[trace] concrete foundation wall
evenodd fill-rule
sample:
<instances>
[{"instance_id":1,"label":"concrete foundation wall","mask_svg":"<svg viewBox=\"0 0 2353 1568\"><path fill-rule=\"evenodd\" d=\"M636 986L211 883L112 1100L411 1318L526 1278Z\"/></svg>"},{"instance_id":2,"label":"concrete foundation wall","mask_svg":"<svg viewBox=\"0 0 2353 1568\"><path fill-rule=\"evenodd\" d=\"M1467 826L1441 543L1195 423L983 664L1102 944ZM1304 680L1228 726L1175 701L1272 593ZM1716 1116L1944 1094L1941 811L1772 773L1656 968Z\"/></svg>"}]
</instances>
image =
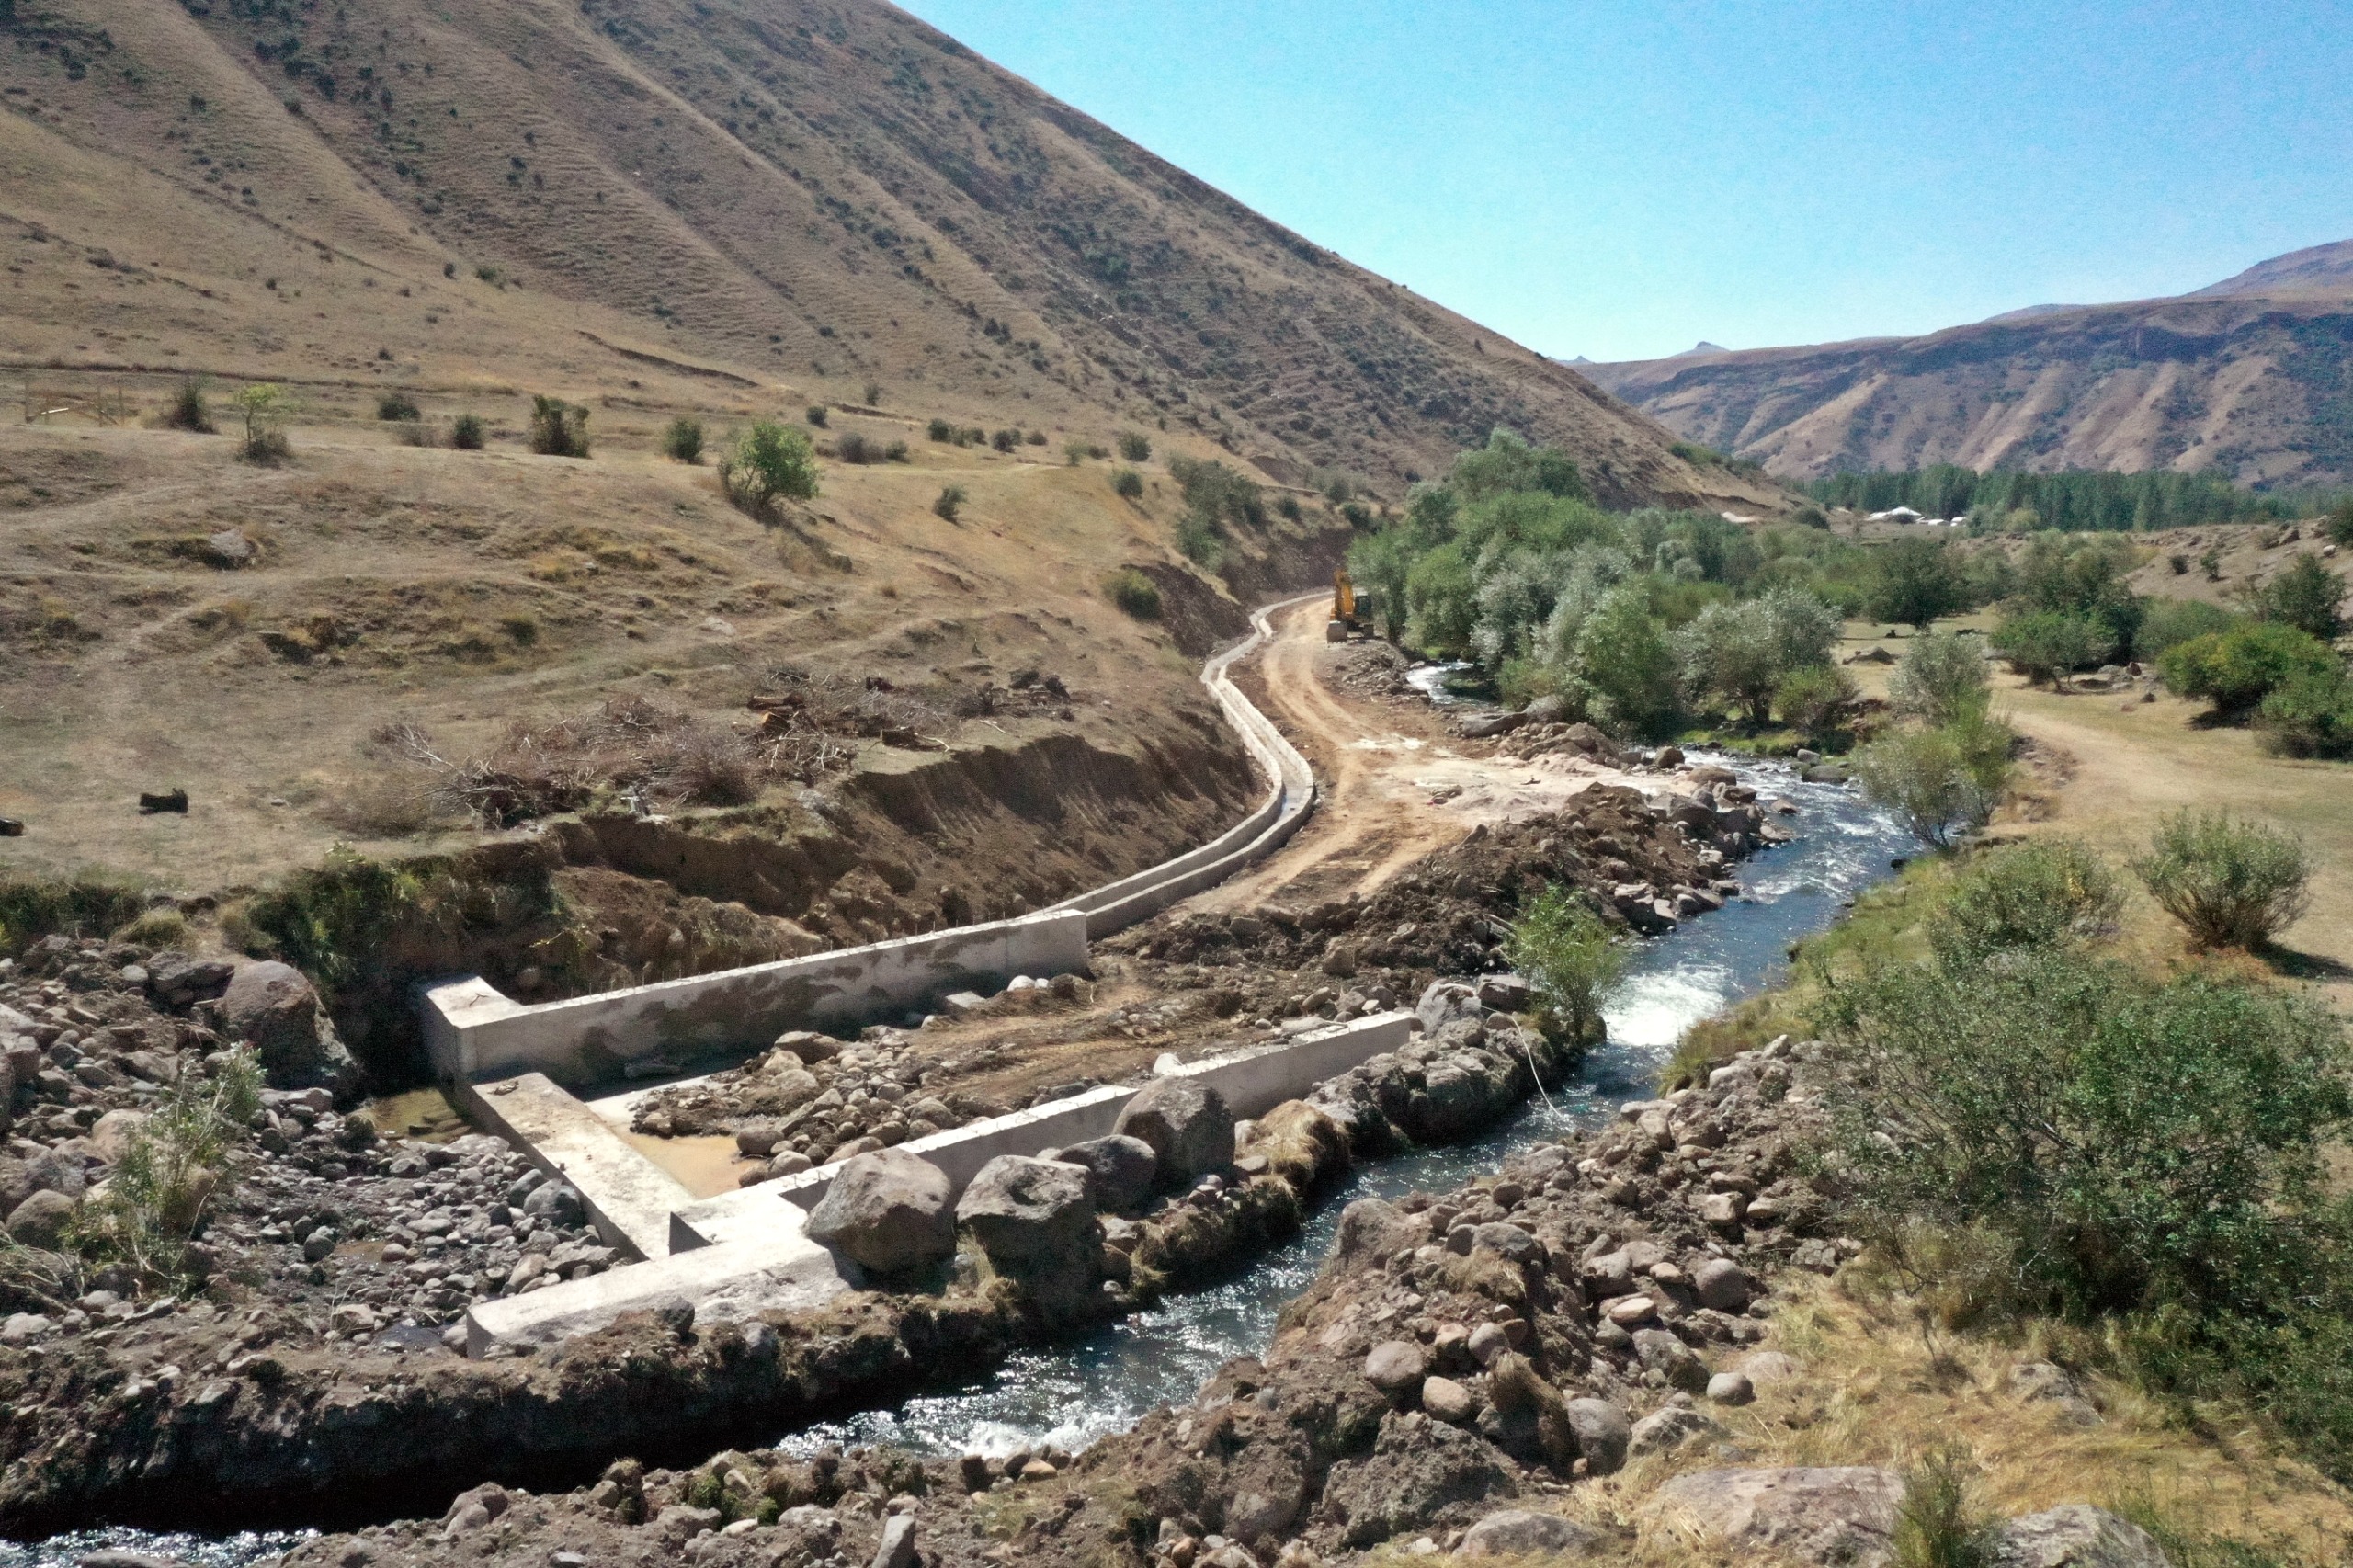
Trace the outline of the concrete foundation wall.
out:
<instances>
[{"instance_id":1,"label":"concrete foundation wall","mask_svg":"<svg viewBox=\"0 0 2353 1568\"><path fill-rule=\"evenodd\" d=\"M1302 1034L1292 1039L1184 1064L1165 1075L1194 1079L1216 1088L1239 1118L1254 1118L1371 1057L1406 1044L1412 1014L1394 1012ZM989 1160L1003 1154L1027 1155L1110 1133L1120 1109L1140 1089L1115 1085L900 1144L941 1169L958 1194ZM671 1216L668 1247L674 1253L734 1241L762 1239L798 1226L830 1187L839 1167L824 1166L686 1206Z\"/></svg>"},{"instance_id":2,"label":"concrete foundation wall","mask_svg":"<svg viewBox=\"0 0 2353 1568\"><path fill-rule=\"evenodd\" d=\"M1086 915L1080 911L1061 910L536 1006L516 1004L476 976L426 987L423 995L426 1039L438 1072L460 1079L537 1071L574 1085L618 1077L622 1062L659 1052L691 1053L737 1045L755 1050L790 1028L857 1026L878 1016L895 1016L975 984L993 991L1019 973L1045 977L1086 967Z\"/></svg>"}]
</instances>

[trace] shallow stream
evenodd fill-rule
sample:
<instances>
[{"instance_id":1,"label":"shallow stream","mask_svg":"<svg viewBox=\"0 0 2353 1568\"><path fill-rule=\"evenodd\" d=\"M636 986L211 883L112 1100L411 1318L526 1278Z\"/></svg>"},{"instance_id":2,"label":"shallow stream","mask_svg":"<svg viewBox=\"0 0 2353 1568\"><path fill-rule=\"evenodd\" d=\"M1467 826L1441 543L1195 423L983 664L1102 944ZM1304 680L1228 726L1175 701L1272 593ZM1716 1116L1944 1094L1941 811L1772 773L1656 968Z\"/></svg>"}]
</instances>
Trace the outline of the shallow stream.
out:
<instances>
[{"instance_id":1,"label":"shallow stream","mask_svg":"<svg viewBox=\"0 0 2353 1568\"><path fill-rule=\"evenodd\" d=\"M1802 784L1787 766L1708 756L1733 768L1767 800L1784 795L1798 803L1797 842L1759 854L1737 869L1747 892L1720 910L1642 944L1608 1012L1608 1040L1588 1055L1577 1082L1555 1085L1479 1139L1366 1165L1325 1193L1300 1234L1218 1285L1172 1299L1083 1339L1025 1352L961 1386L934 1389L897 1405L779 1435L777 1447L803 1453L827 1443L895 1443L930 1453L1004 1452L1050 1442L1074 1449L1127 1426L1160 1403L1187 1403L1223 1360L1267 1348L1281 1305L1311 1282L1330 1245L1340 1210L1355 1198L1451 1189L1493 1168L1513 1151L1605 1121L1625 1099L1650 1096L1659 1070L1688 1026L1779 982L1790 944L1829 926L1857 892L1891 874L1890 859L1915 847L1903 828L1847 787ZM78 1558L106 1546L178 1559L192 1568L241 1568L295 1545L306 1532L249 1532L223 1538L107 1528L25 1543L0 1541L0 1568L73 1568Z\"/></svg>"}]
</instances>

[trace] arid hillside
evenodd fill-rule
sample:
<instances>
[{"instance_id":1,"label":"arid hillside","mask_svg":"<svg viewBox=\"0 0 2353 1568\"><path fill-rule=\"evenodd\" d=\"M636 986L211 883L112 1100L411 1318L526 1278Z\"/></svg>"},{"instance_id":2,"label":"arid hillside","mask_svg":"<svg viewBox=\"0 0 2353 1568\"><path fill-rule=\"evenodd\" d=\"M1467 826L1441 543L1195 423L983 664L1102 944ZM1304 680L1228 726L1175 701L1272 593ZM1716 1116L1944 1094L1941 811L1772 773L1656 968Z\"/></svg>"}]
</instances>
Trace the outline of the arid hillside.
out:
<instances>
[{"instance_id":1,"label":"arid hillside","mask_svg":"<svg viewBox=\"0 0 2353 1568\"><path fill-rule=\"evenodd\" d=\"M1762 461L1773 474L1799 480L1839 470L1901 470L1939 461L1988 468L2222 471L2242 484L2338 483L2353 477L2353 286L2346 276L2345 246L2324 246L2271 260L2220 285L2176 299L2024 312L1916 338L1869 339L1826 346L1722 352L1584 368L1587 375L1691 440Z\"/></svg>"},{"instance_id":2,"label":"arid hillside","mask_svg":"<svg viewBox=\"0 0 2353 1568\"><path fill-rule=\"evenodd\" d=\"M415 0L18 0L0 20L1 161L12 275L0 309L0 357L29 364L188 367L287 380L453 384L532 373L578 387L674 362L779 399L890 397L1019 424L1116 418L1201 436L1281 480L1350 473L1388 493L1501 423L1567 447L1607 498L1755 506L1770 489L1674 458L1663 433L1563 369L1286 232L888 6L774 0L520 3L452 10Z\"/></svg>"}]
</instances>

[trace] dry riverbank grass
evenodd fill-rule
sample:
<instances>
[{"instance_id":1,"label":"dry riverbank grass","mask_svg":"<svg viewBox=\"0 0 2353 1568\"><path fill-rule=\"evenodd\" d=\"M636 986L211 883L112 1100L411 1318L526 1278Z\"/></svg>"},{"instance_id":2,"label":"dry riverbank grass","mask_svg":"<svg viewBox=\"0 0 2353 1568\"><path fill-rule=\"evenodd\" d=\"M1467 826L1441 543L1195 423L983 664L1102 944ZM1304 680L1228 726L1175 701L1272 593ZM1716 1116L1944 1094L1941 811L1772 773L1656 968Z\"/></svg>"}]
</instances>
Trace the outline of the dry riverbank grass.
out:
<instances>
[{"instance_id":1,"label":"dry riverbank grass","mask_svg":"<svg viewBox=\"0 0 2353 1568\"><path fill-rule=\"evenodd\" d=\"M1713 1546L1653 1514L1652 1496L1673 1475L1720 1466L1879 1465L1901 1471L1938 1449L1957 1444L1974 1457L1981 1502L2002 1517L2017 1517L2071 1502L2154 1512L2185 1535L2258 1546L2281 1563L2334 1563L2353 1558L2353 1498L2307 1466L2283 1456L2245 1417L2204 1410L2185 1418L2122 1384L2100 1378L2087 1381L2105 1418L2097 1426L2071 1426L2056 1403L2024 1400L2009 1384L2013 1366L2065 1351L2031 1335L2019 1343L1948 1335L1925 1338L1907 1301L1846 1289L1843 1280L1789 1282L1767 1346L1790 1354L1803 1367L1800 1377L1761 1388L1752 1405L1711 1411L1740 1454L1724 1458L1704 1441L1676 1454L1638 1459L1617 1475L1569 1489L1560 1511L1631 1540L1620 1561L1647 1568L1728 1568L1762 1560Z\"/></svg>"}]
</instances>

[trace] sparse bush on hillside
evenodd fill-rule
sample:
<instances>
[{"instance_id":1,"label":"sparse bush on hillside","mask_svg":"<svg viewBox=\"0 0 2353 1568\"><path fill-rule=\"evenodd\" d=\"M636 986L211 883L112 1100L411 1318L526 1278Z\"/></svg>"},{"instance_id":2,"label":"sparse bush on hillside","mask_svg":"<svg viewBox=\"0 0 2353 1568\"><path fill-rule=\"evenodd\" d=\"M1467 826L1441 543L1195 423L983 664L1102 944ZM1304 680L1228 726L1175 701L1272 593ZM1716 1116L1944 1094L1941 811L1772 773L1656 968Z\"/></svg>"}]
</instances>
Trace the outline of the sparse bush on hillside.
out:
<instances>
[{"instance_id":1,"label":"sparse bush on hillside","mask_svg":"<svg viewBox=\"0 0 2353 1568\"><path fill-rule=\"evenodd\" d=\"M1098 444L1076 438L1065 442L1063 449L1066 460L1073 466L1078 466L1089 460L1099 460L1108 456L1108 449Z\"/></svg>"},{"instance_id":2,"label":"sparse bush on hillside","mask_svg":"<svg viewBox=\"0 0 2353 1568\"><path fill-rule=\"evenodd\" d=\"M1222 564L1225 555L1225 540L1214 525L1199 513L1189 513L1178 521L1175 541L1179 551L1205 570L1214 571Z\"/></svg>"},{"instance_id":3,"label":"sparse bush on hillside","mask_svg":"<svg viewBox=\"0 0 2353 1568\"><path fill-rule=\"evenodd\" d=\"M1142 474L1132 469L1122 468L1115 471L1111 477L1111 483L1115 493L1126 499L1133 501L1141 498L1145 489Z\"/></svg>"},{"instance_id":4,"label":"sparse bush on hillside","mask_svg":"<svg viewBox=\"0 0 2353 1568\"><path fill-rule=\"evenodd\" d=\"M950 422L943 418L934 417L928 421L926 428L927 438L936 443L957 444L958 430Z\"/></svg>"},{"instance_id":5,"label":"sparse bush on hillside","mask_svg":"<svg viewBox=\"0 0 2353 1568\"><path fill-rule=\"evenodd\" d=\"M2273 690L2310 677L2325 677L2342 668L2337 657L2327 646L2302 631L2278 622L2250 621L2233 625L2225 631L2194 637L2167 650L2158 663L2166 686L2177 695L2211 701L2217 717L2234 718L2253 710Z\"/></svg>"},{"instance_id":6,"label":"sparse bush on hillside","mask_svg":"<svg viewBox=\"0 0 2353 1568\"><path fill-rule=\"evenodd\" d=\"M2304 913L2313 862L2301 842L2286 834L2225 812L2193 812L2187 809L2163 821L2153 835L2149 851L2131 867L2158 903L2183 924L2201 947L2253 949L2265 945Z\"/></svg>"},{"instance_id":7,"label":"sparse bush on hillside","mask_svg":"<svg viewBox=\"0 0 2353 1568\"><path fill-rule=\"evenodd\" d=\"M833 454L837 460L853 465L864 465L881 460L880 449L870 443L862 432L848 430L837 436L833 444Z\"/></svg>"},{"instance_id":8,"label":"sparse bush on hillside","mask_svg":"<svg viewBox=\"0 0 2353 1568\"><path fill-rule=\"evenodd\" d=\"M1278 498L1275 506L1277 513L1286 520L1294 523L1302 521L1304 511L1296 496L1286 494Z\"/></svg>"},{"instance_id":9,"label":"sparse bush on hillside","mask_svg":"<svg viewBox=\"0 0 2353 1568\"><path fill-rule=\"evenodd\" d=\"M430 449L437 445L437 437L433 428L421 421L415 422L401 422L396 431L395 439L403 446L420 449Z\"/></svg>"},{"instance_id":10,"label":"sparse bush on hillside","mask_svg":"<svg viewBox=\"0 0 2353 1568\"><path fill-rule=\"evenodd\" d=\"M404 393L397 392L387 392L380 396L377 407L377 416L380 421L400 421L415 422L421 420L421 411L414 400Z\"/></svg>"},{"instance_id":11,"label":"sparse bush on hillside","mask_svg":"<svg viewBox=\"0 0 2353 1568\"><path fill-rule=\"evenodd\" d=\"M486 437L484 423L479 415L471 413L460 414L453 419L450 431L449 444L452 449L461 450L482 450Z\"/></svg>"},{"instance_id":12,"label":"sparse bush on hillside","mask_svg":"<svg viewBox=\"0 0 2353 1568\"><path fill-rule=\"evenodd\" d=\"M1599 1040L1603 1032L1603 1004L1623 971L1626 955L1612 928L1586 903L1581 893L1554 884L1539 896L1511 927L1506 949L1513 967L1532 983L1540 1027L1552 1039L1581 1047Z\"/></svg>"},{"instance_id":13,"label":"sparse bush on hillside","mask_svg":"<svg viewBox=\"0 0 2353 1568\"><path fill-rule=\"evenodd\" d=\"M2353 546L2353 497L2340 502L2327 516L2325 526L2329 539L2341 547Z\"/></svg>"},{"instance_id":14,"label":"sparse bush on hillside","mask_svg":"<svg viewBox=\"0 0 2353 1568\"><path fill-rule=\"evenodd\" d=\"M804 412L804 421L813 427L823 428L826 426L829 415L827 408L823 404L810 404Z\"/></svg>"},{"instance_id":15,"label":"sparse bush on hillside","mask_svg":"<svg viewBox=\"0 0 2353 1568\"><path fill-rule=\"evenodd\" d=\"M191 378L181 382L176 390L162 419L166 426L194 433L214 433L215 427L210 415L206 383L202 378Z\"/></svg>"},{"instance_id":16,"label":"sparse bush on hillside","mask_svg":"<svg viewBox=\"0 0 2353 1568\"><path fill-rule=\"evenodd\" d=\"M1998 802L2007 776L2010 733L1997 722L1977 713L1938 729L1896 730L1860 748L1853 758L1857 776L1868 797L1897 812L1918 838L1941 849L1950 843L1956 829L1972 830L1985 824Z\"/></svg>"},{"instance_id":17,"label":"sparse bush on hillside","mask_svg":"<svg viewBox=\"0 0 2353 1568\"><path fill-rule=\"evenodd\" d=\"M967 499L967 494L961 486L952 484L943 488L931 507L935 515L950 523L957 521L961 506Z\"/></svg>"},{"instance_id":18,"label":"sparse bush on hillside","mask_svg":"<svg viewBox=\"0 0 2353 1568\"><path fill-rule=\"evenodd\" d=\"M236 398L244 427L239 455L243 460L261 466L274 466L291 459L291 447L281 426L293 409L291 399L282 388L273 383L254 383L239 390Z\"/></svg>"},{"instance_id":19,"label":"sparse bush on hillside","mask_svg":"<svg viewBox=\"0 0 2353 1568\"><path fill-rule=\"evenodd\" d=\"M1137 463L1148 460L1152 453L1152 443L1144 435L1132 431L1123 431L1118 436L1116 443L1120 456L1125 462Z\"/></svg>"},{"instance_id":20,"label":"sparse bush on hillside","mask_svg":"<svg viewBox=\"0 0 2353 1568\"><path fill-rule=\"evenodd\" d=\"M543 394L534 394L529 442L529 449L536 454L585 460L590 454L590 442L587 431L590 409Z\"/></svg>"},{"instance_id":21,"label":"sparse bush on hillside","mask_svg":"<svg viewBox=\"0 0 2353 1568\"><path fill-rule=\"evenodd\" d=\"M673 419L665 431L663 448L665 455L674 460L688 464L699 464L703 453L705 435L702 424L699 419L684 415Z\"/></svg>"},{"instance_id":22,"label":"sparse bush on hillside","mask_svg":"<svg viewBox=\"0 0 2353 1568\"><path fill-rule=\"evenodd\" d=\"M1904 1494L1896 1512L1891 1568L1997 1568L2000 1518L1984 1504L1977 1483L1978 1469L1968 1448L1957 1442L1929 1452L1904 1471Z\"/></svg>"},{"instance_id":23,"label":"sparse bush on hillside","mask_svg":"<svg viewBox=\"0 0 2353 1568\"><path fill-rule=\"evenodd\" d=\"M1028 432L1024 438L1027 445L1042 447L1048 444L1048 436L1043 429L1034 429Z\"/></svg>"},{"instance_id":24,"label":"sparse bush on hillside","mask_svg":"<svg viewBox=\"0 0 2353 1568\"><path fill-rule=\"evenodd\" d=\"M1897 711L1934 727L1953 722L1966 710L1983 709L1988 699L1989 684L1979 640L1950 632L1930 632L1914 639L1890 678L1890 699Z\"/></svg>"},{"instance_id":25,"label":"sparse bush on hillside","mask_svg":"<svg viewBox=\"0 0 2353 1568\"><path fill-rule=\"evenodd\" d=\"M990 445L1000 453L1012 453L1021 443L1022 437L1020 430L1009 428L996 430L990 437Z\"/></svg>"},{"instance_id":26,"label":"sparse bush on hillside","mask_svg":"<svg viewBox=\"0 0 2353 1568\"><path fill-rule=\"evenodd\" d=\"M818 480L814 453L805 434L773 421L758 421L736 437L718 464L722 483L732 501L741 509L756 516L766 516L778 498L806 500L817 494Z\"/></svg>"},{"instance_id":27,"label":"sparse bush on hillside","mask_svg":"<svg viewBox=\"0 0 2353 1568\"><path fill-rule=\"evenodd\" d=\"M2345 630L2341 610L2346 593L2346 582L2328 569L2315 552L2304 551L2248 597L2254 608L2263 619L2295 628L2325 642L2336 639Z\"/></svg>"},{"instance_id":28,"label":"sparse bush on hillside","mask_svg":"<svg viewBox=\"0 0 2353 1568\"><path fill-rule=\"evenodd\" d=\"M2145 661L2157 661L2168 650L2199 636L2227 631L2237 619L2226 609L2204 600L2152 598L2135 640L2135 655Z\"/></svg>"},{"instance_id":29,"label":"sparse bush on hillside","mask_svg":"<svg viewBox=\"0 0 2353 1568\"><path fill-rule=\"evenodd\" d=\"M882 400L884 390L881 383L870 381L863 386L863 403L869 407L879 406Z\"/></svg>"},{"instance_id":30,"label":"sparse bush on hillside","mask_svg":"<svg viewBox=\"0 0 2353 1568\"><path fill-rule=\"evenodd\" d=\"M1158 620L1163 611L1162 598L1158 589L1149 577L1134 568L1124 568L1106 579L1105 592L1116 606L1132 618L1142 620Z\"/></svg>"}]
</instances>

